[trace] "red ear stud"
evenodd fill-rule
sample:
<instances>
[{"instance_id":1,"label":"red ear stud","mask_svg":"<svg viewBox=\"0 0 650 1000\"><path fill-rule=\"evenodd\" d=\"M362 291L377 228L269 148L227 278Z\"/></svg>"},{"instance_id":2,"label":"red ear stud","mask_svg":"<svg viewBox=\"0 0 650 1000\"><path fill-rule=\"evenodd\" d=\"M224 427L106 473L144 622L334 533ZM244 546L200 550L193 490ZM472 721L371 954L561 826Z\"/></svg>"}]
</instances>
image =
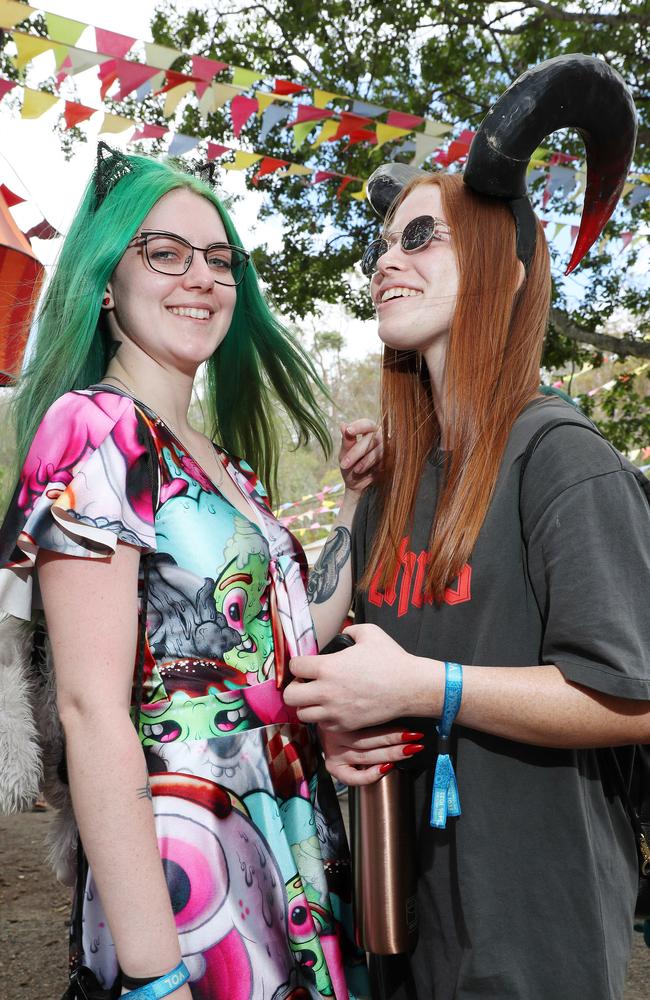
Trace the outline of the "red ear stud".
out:
<instances>
[{"instance_id":1,"label":"red ear stud","mask_svg":"<svg viewBox=\"0 0 650 1000\"><path fill-rule=\"evenodd\" d=\"M108 306L110 302L110 297L108 296L104 296L102 303L103 306Z\"/></svg>"}]
</instances>

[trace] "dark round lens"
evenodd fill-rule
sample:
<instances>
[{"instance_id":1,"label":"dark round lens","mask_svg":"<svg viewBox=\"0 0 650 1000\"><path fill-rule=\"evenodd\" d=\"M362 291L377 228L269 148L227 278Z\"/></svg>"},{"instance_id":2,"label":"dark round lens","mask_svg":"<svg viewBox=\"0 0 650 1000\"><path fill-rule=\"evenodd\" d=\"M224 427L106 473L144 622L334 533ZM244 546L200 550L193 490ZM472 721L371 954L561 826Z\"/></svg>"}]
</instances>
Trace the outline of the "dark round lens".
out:
<instances>
[{"instance_id":1,"label":"dark round lens","mask_svg":"<svg viewBox=\"0 0 650 1000\"><path fill-rule=\"evenodd\" d=\"M373 241L366 249L361 260L361 266L363 274L367 276L374 274L377 269L377 264L379 259L388 249L388 243L383 239Z\"/></svg>"},{"instance_id":2,"label":"dark round lens","mask_svg":"<svg viewBox=\"0 0 650 1000\"><path fill-rule=\"evenodd\" d=\"M431 240L433 236L435 228L435 222L433 217L429 216L421 216L410 221L405 227L402 233L401 242L402 247L405 252L411 252L425 247Z\"/></svg>"}]
</instances>

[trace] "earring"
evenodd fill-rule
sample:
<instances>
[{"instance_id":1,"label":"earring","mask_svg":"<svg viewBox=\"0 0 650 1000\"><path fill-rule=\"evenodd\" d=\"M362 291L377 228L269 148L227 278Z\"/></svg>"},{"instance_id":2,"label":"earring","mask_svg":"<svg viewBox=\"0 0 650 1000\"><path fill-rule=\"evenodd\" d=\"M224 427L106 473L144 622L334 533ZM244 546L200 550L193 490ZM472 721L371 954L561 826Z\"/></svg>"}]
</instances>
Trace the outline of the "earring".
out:
<instances>
[{"instance_id":1,"label":"earring","mask_svg":"<svg viewBox=\"0 0 650 1000\"><path fill-rule=\"evenodd\" d=\"M102 307L107 307L110 303L110 297L106 294L103 298L102 303Z\"/></svg>"}]
</instances>

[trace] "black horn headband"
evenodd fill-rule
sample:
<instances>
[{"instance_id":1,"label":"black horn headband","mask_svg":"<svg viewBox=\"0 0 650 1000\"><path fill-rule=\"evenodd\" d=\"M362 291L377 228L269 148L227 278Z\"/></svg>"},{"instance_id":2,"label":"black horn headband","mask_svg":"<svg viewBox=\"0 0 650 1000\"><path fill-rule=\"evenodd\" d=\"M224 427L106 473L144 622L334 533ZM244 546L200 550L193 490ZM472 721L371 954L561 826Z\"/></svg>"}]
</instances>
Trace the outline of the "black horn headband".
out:
<instances>
[{"instance_id":1,"label":"black horn headband","mask_svg":"<svg viewBox=\"0 0 650 1000\"><path fill-rule=\"evenodd\" d=\"M617 204L634 151L637 125L633 100L621 76L602 60L578 53L547 60L521 75L498 100L481 124L472 142L463 177L468 186L477 193L505 200L514 215L517 234L517 254L527 268L535 249L535 217L527 197L526 172L532 153L548 135L559 129L571 127L578 129L585 143L587 166L587 184L579 233L566 273L573 270L596 240ZM368 197L373 208L383 216L408 179L427 174L402 164L393 164L378 168L368 181Z\"/></svg>"}]
</instances>

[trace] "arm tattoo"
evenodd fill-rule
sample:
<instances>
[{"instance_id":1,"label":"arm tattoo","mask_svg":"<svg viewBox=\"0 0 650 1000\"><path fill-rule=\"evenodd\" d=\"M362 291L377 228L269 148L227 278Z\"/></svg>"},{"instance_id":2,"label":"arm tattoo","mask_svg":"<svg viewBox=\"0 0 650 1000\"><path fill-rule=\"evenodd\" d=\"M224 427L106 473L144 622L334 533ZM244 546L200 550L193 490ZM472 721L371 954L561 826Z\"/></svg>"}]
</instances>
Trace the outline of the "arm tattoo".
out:
<instances>
[{"instance_id":1,"label":"arm tattoo","mask_svg":"<svg viewBox=\"0 0 650 1000\"><path fill-rule=\"evenodd\" d=\"M137 797L138 799L146 798L152 801L152 793L149 779L147 778L146 784L144 787L136 789Z\"/></svg>"},{"instance_id":2,"label":"arm tattoo","mask_svg":"<svg viewBox=\"0 0 650 1000\"><path fill-rule=\"evenodd\" d=\"M310 574L307 590L308 602L318 604L326 602L335 592L339 579L341 570L349 560L351 551L351 534L347 527L339 525L334 530L326 542L320 556Z\"/></svg>"}]
</instances>

